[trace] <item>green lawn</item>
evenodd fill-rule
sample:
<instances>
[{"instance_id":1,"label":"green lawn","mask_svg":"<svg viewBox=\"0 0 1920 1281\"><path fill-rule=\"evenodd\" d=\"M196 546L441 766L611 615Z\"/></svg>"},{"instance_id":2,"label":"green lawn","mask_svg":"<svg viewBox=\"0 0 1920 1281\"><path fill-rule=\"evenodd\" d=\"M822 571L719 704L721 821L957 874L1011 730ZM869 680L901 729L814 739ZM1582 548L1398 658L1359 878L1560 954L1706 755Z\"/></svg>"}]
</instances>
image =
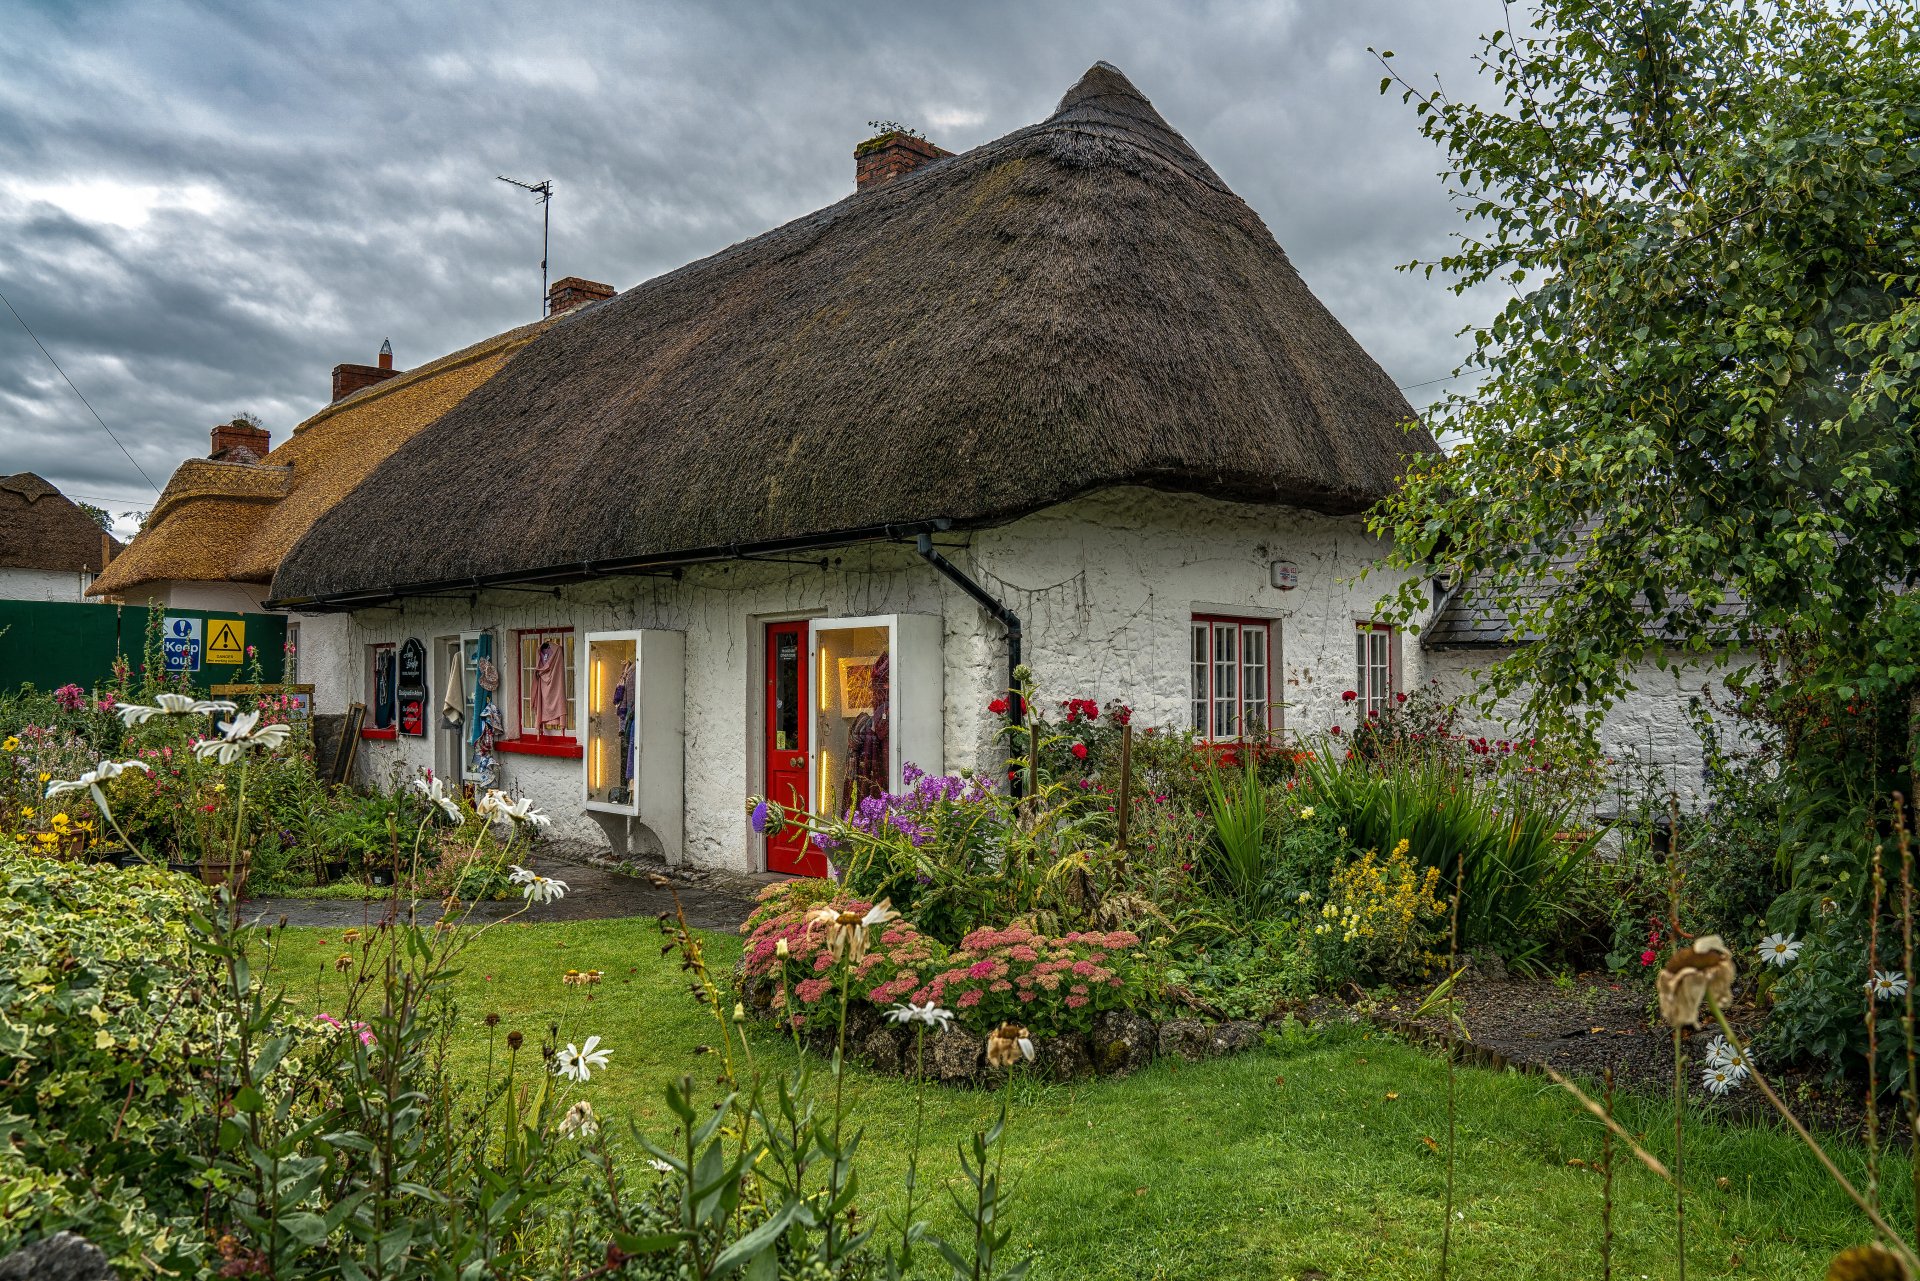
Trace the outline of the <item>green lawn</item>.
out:
<instances>
[{"instance_id":1,"label":"green lawn","mask_svg":"<svg viewBox=\"0 0 1920 1281\"><path fill-rule=\"evenodd\" d=\"M1426 1139L1445 1144L1445 1062L1393 1040L1345 1029L1295 1035L1257 1052L1198 1065L1159 1064L1136 1077L1068 1086L1017 1085L1007 1166L1016 1188L1017 1241L1036 1255L1036 1278L1426 1278L1435 1275L1444 1188L1444 1161ZM696 1049L717 1043L717 1028L688 995L677 956L662 957L656 924L633 920L492 928L468 951L459 981L462 1020L474 1030L460 1053L477 1073L485 1058L484 1015L493 1011L535 1045L552 1022L565 1042L599 1034L613 1059L583 1090L602 1114L625 1115L658 1137L664 1126L663 1083L684 1073L711 1085L719 1060ZM1463 1278L1597 1277L1601 1179L1584 1165L1600 1157L1600 1130L1567 1095L1538 1078L1463 1068L1459 1076L1459 1153L1454 1275ZM1705 1123L1688 1131L1689 1276L1820 1277L1834 1250L1866 1238L1858 1214L1786 1132ZM883 1215L896 1206L913 1125L913 1088L854 1068L847 1083L854 1123L865 1128L860 1169L866 1212ZM1629 1158L1618 1162L1614 1270L1622 1278L1672 1277L1670 1192ZM999 1096L930 1087L922 1187L958 1177L953 1144L992 1116ZM301 1006L338 996L338 980L315 977L341 949L337 930L286 930L276 968ZM1671 1150L1671 1114L1655 1100L1624 1102L1621 1117L1663 1159ZM791 1065L792 1045L763 1025L751 1035L762 1068ZM607 972L593 1000L560 980L567 968ZM712 965L724 972L738 955L737 939L705 935ZM933 1214L938 1230L958 1224L942 1195ZM1855 1174L1862 1161L1850 1152L1841 1164Z\"/></svg>"}]
</instances>

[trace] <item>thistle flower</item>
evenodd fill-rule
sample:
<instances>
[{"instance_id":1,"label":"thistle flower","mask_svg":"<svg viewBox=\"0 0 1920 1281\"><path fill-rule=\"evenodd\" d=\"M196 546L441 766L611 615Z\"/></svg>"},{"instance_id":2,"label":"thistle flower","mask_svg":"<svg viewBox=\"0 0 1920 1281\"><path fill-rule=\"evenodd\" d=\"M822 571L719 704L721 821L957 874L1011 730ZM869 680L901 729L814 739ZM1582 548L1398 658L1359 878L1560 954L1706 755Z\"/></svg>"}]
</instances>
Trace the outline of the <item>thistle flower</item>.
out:
<instances>
[{"instance_id":1,"label":"thistle flower","mask_svg":"<svg viewBox=\"0 0 1920 1281\"><path fill-rule=\"evenodd\" d=\"M923 1005L908 1002L897 1004L887 1011L885 1016L888 1021L898 1025L917 1023L937 1032L947 1032L955 1016L952 1011L937 1006L930 1000Z\"/></svg>"},{"instance_id":2,"label":"thistle flower","mask_svg":"<svg viewBox=\"0 0 1920 1281\"><path fill-rule=\"evenodd\" d=\"M588 1081L592 1070L604 1070L607 1066L609 1051L597 1049L600 1039L597 1035L588 1037L584 1045L577 1046L571 1042L555 1056L555 1073L581 1083Z\"/></svg>"},{"instance_id":3,"label":"thistle flower","mask_svg":"<svg viewBox=\"0 0 1920 1281\"><path fill-rule=\"evenodd\" d=\"M1670 1027L1683 1028L1698 1025L1701 1002L1710 994L1717 1004L1724 1005L1730 998L1735 972L1730 952L1719 935L1705 935L1696 940L1692 947L1681 949L1669 958L1655 979L1661 1017Z\"/></svg>"},{"instance_id":4,"label":"thistle flower","mask_svg":"<svg viewBox=\"0 0 1920 1281\"><path fill-rule=\"evenodd\" d=\"M128 727L143 724L156 715L208 714L230 714L236 711L237 704L229 700L201 700L182 694L169 692L158 694L155 705L120 703L114 705L114 710Z\"/></svg>"},{"instance_id":5,"label":"thistle flower","mask_svg":"<svg viewBox=\"0 0 1920 1281\"><path fill-rule=\"evenodd\" d=\"M986 1061L990 1067L1011 1067L1022 1060L1031 1061L1035 1056L1034 1044L1026 1027L1008 1022L1004 1022L989 1035L986 1045Z\"/></svg>"},{"instance_id":6,"label":"thistle flower","mask_svg":"<svg viewBox=\"0 0 1920 1281\"><path fill-rule=\"evenodd\" d=\"M1802 942L1788 933L1778 932L1768 936L1762 940L1758 947L1759 958L1762 962L1784 968L1788 964L1797 959L1802 946Z\"/></svg>"},{"instance_id":7,"label":"thistle flower","mask_svg":"<svg viewBox=\"0 0 1920 1281\"><path fill-rule=\"evenodd\" d=\"M787 821L784 809L778 803L759 797L751 797L748 801L751 827L757 833L775 837L783 831Z\"/></svg>"},{"instance_id":8,"label":"thistle flower","mask_svg":"<svg viewBox=\"0 0 1920 1281\"><path fill-rule=\"evenodd\" d=\"M566 882L553 878L548 878L518 865L509 865L511 869L510 883L523 887L523 896L528 903L546 903L564 897L569 888Z\"/></svg>"},{"instance_id":9,"label":"thistle flower","mask_svg":"<svg viewBox=\"0 0 1920 1281\"><path fill-rule=\"evenodd\" d=\"M274 752L285 743L291 732L290 727L284 724L259 725L260 712L254 711L238 715L231 721L220 723L221 736L198 743L193 750L203 759L216 758L221 765L230 765L250 751Z\"/></svg>"}]
</instances>

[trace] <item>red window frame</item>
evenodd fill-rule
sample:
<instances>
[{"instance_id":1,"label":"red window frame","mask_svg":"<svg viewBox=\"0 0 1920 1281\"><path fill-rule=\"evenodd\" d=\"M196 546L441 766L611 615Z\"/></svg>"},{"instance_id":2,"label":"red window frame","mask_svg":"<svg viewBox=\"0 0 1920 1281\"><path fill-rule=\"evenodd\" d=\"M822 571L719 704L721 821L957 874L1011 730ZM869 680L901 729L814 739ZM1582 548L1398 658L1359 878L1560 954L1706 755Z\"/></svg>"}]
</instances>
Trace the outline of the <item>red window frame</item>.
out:
<instances>
[{"instance_id":1,"label":"red window frame","mask_svg":"<svg viewBox=\"0 0 1920 1281\"><path fill-rule=\"evenodd\" d=\"M1273 620L1198 613L1192 615L1189 631L1190 720L1203 742L1267 742L1273 738L1274 672ZM1248 662L1248 637L1258 637L1261 657L1258 664ZM1248 712L1258 707L1261 727L1255 735L1247 734ZM1221 708L1232 707L1231 732L1222 733ZM1223 697L1218 686L1231 682L1234 689ZM1222 647L1222 637L1231 637L1228 654ZM1253 690L1251 676L1257 671L1259 690ZM1198 638L1204 634L1206 640L1196 649Z\"/></svg>"},{"instance_id":2,"label":"red window frame","mask_svg":"<svg viewBox=\"0 0 1920 1281\"><path fill-rule=\"evenodd\" d=\"M1370 621L1356 621L1356 690L1358 714L1363 721L1374 713L1384 716L1392 704L1399 680L1398 635L1394 625Z\"/></svg>"},{"instance_id":3,"label":"red window frame","mask_svg":"<svg viewBox=\"0 0 1920 1281\"><path fill-rule=\"evenodd\" d=\"M577 736L578 710L576 703L575 659L572 653L575 643L575 629L570 626L519 629L514 632L515 709L518 737L498 745L506 750L519 750L534 754L577 755L581 748ZM525 660L526 642L530 638L539 638L553 638L562 645L566 705L568 710L568 733L542 733L538 727L529 728L527 718L531 692L528 685L528 668Z\"/></svg>"}]
</instances>

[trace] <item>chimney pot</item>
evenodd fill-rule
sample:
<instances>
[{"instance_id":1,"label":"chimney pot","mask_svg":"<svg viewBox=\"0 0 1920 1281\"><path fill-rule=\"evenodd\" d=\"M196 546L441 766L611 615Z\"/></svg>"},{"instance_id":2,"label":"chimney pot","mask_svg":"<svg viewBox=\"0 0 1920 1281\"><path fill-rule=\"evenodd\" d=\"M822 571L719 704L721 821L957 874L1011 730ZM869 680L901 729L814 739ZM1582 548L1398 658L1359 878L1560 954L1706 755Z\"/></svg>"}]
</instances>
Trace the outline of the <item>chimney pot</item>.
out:
<instances>
[{"instance_id":1,"label":"chimney pot","mask_svg":"<svg viewBox=\"0 0 1920 1281\"><path fill-rule=\"evenodd\" d=\"M232 422L214 427L211 432L211 446L209 456L211 460L245 463L259 462L270 450L270 432L239 418Z\"/></svg>"},{"instance_id":2,"label":"chimney pot","mask_svg":"<svg viewBox=\"0 0 1920 1281\"><path fill-rule=\"evenodd\" d=\"M390 339L384 339L378 354L378 368L382 370L393 370L393 356Z\"/></svg>"},{"instance_id":3,"label":"chimney pot","mask_svg":"<svg viewBox=\"0 0 1920 1281\"><path fill-rule=\"evenodd\" d=\"M570 276L556 281L550 286L548 294L548 315L557 315L579 306L613 297L616 291L611 285L582 278Z\"/></svg>"},{"instance_id":4,"label":"chimney pot","mask_svg":"<svg viewBox=\"0 0 1920 1281\"><path fill-rule=\"evenodd\" d=\"M860 144L854 150L856 165L856 189L862 191L876 187L935 160L947 157L953 154L924 139L901 130L890 130Z\"/></svg>"}]
</instances>

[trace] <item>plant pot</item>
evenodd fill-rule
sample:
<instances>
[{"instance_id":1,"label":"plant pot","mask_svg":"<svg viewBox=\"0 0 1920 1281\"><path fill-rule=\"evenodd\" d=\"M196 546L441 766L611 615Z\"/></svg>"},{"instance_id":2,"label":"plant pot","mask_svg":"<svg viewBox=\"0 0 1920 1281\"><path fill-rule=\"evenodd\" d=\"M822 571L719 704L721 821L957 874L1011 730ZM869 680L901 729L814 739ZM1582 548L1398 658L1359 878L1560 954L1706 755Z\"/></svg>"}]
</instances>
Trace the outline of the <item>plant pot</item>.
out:
<instances>
[{"instance_id":1,"label":"plant pot","mask_svg":"<svg viewBox=\"0 0 1920 1281\"><path fill-rule=\"evenodd\" d=\"M328 861L322 864L323 875L326 882L331 883L344 879L347 875L349 870L349 863L343 859L339 861Z\"/></svg>"},{"instance_id":2,"label":"plant pot","mask_svg":"<svg viewBox=\"0 0 1920 1281\"><path fill-rule=\"evenodd\" d=\"M166 865L168 871L176 873L189 874L197 874L199 870L199 864L169 860Z\"/></svg>"},{"instance_id":3,"label":"plant pot","mask_svg":"<svg viewBox=\"0 0 1920 1281\"><path fill-rule=\"evenodd\" d=\"M374 871L369 874L369 883L377 887L385 887L391 884L391 874L385 871Z\"/></svg>"},{"instance_id":4,"label":"plant pot","mask_svg":"<svg viewBox=\"0 0 1920 1281\"><path fill-rule=\"evenodd\" d=\"M198 870L203 883L211 887L226 886L236 899L242 895L247 877L250 859L248 854L243 853L238 860L230 861L224 857L216 859L211 858L203 862Z\"/></svg>"}]
</instances>

